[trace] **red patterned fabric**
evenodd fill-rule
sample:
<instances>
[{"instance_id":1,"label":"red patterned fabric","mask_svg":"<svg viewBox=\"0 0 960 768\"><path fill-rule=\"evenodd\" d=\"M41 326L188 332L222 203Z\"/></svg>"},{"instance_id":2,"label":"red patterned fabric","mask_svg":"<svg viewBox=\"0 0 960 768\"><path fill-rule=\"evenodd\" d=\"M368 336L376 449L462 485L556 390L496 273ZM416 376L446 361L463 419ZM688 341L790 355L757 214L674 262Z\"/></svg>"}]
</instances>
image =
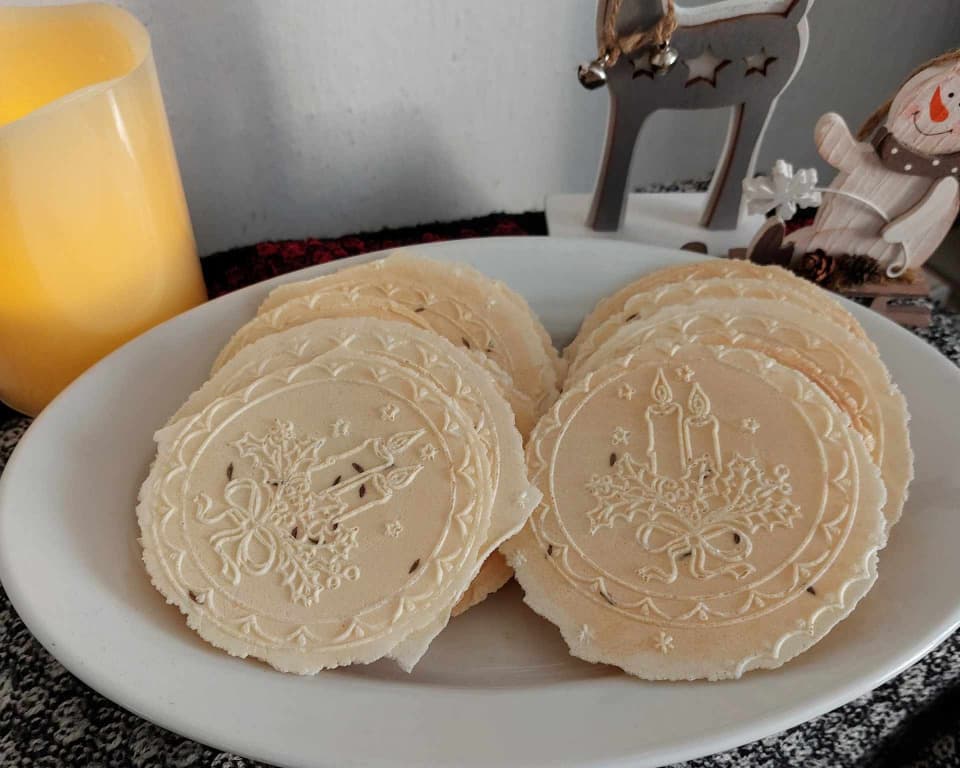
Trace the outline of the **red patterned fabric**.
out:
<instances>
[{"instance_id":1,"label":"red patterned fabric","mask_svg":"<svg viewBox=\"0 0 960 768\"><path fill-rule=\"evenodd\" d=\"M203 259L203 270L210 298L216 297L251 284L306 267L360 254L412 244L477 237L498 236L541 235L546 234L545 216L541 213L527 213L518 215L498 214L449 223L441 223L327 239L313 238L262 242L255 245L239 247L213 254Z\"/></svg>"}]
</instances>

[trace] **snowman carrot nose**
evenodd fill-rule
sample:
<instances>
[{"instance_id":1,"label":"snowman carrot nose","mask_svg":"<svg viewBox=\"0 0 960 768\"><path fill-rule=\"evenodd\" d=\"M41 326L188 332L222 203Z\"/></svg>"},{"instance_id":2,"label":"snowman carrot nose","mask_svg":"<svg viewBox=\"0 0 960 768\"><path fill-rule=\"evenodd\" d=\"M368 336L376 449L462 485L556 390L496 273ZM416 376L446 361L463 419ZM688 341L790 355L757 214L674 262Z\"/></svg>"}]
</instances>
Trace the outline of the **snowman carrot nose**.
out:
<instances>
[{"instance_id":1,"label":"snowman carrot nose","mask_svg":"<svg viewBox=\"0 0 960 768\"><path fill-rule=\"evenodd\" d=\"M940 87L938 86L930 101L929 108L929 114L932 121L939 123L945 121L949 116L949 111L942 101L940 93Z\"/></svg>"}]
</instances>

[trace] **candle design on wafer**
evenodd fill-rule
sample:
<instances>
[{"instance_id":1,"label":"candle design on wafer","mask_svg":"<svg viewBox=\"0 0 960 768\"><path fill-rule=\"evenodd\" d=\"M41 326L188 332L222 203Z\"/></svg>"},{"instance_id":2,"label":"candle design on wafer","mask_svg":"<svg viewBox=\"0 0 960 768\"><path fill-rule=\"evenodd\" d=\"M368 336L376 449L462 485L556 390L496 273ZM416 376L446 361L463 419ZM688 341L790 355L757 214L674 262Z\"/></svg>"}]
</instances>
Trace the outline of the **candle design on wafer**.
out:
<instances>
[{"instance_id":1,"label":"candle design on wafer","mask_svg":"<svg viewBox=\"0 0 960 768\"><path fill-rule=\"evenodd\" d=\"M358 528L347 524L365 512L390 500L394 494L412 484L425 465L419 462L398 467L397 462L426 432L422 429L368 438L339 453L325 453L326 437L313 435L300 438L290 422L277 421L262 437L246 433L234 445L240 458L247 461L252 471L239 478L238 464L228 464L222 503L202 494L197 497L197 520L216 529L208 540L220 559L222 573L236 586L244 576L265 576L278 571L294 602L309 606L316 602L324 591L338 589L344 582L360 579L360 568L349 559L358 542ZM343 438L342 428L334 433Z\"/></svg>"},{"instance_id":2,"label":"candle design on wafer","mask_svg":"<svg viewBox=\"0 0 960 768\"><path fill-rule=\"evenodd\" d=\"M648 435L647 459L652 473L656 475L679 476L684 468L684 454L682 438L683 420L682 407L673 401L673 393L661 368L655 377L651 390L653 404L647 407L645 413ZM675 445L678 450L657 453L657 445Z\"/></svg>"},{"instance_id":3,"label":"candle design on wafer","mask_svg":"<svg viewBox=\"0 0 960 768\"><path fill-rule=\"evenodd\" d=\"M706 458L713 470L718 471L722 470L719 436L719 422L711 412L710 401L698 383L695 383L690 392L687 405L689 414L683 418L683 430L684 454L687 466L695 460Z\"/></svg>"},{"instance_id":4,"label":"candle design on wafer","mask_svg":"<svg viewBox=\"0 0 960 768\"><path fill-rule=\"evenodd\" d=\"M658 369L649 393L652 401L643 412L648 434L645 464L635 460L628 450L612 459L608 473L592 476L585 487L597 503L587 512L592 536L621 522L633 523L633 537L646 553L637 573L642 579L673 583L683 570L693 578L706 580L722 576L743 579L756 571L749 561L756 534L773 532L778 527L791 528L802 512L791 499L790 469L783 465L769 467L758 457L733 452L723 459L719 420L704 389L696 382L690 388L685 408L676 401L662 369ZM744 422L756 423L746 416Z\"/></svg>"}]
</instances>

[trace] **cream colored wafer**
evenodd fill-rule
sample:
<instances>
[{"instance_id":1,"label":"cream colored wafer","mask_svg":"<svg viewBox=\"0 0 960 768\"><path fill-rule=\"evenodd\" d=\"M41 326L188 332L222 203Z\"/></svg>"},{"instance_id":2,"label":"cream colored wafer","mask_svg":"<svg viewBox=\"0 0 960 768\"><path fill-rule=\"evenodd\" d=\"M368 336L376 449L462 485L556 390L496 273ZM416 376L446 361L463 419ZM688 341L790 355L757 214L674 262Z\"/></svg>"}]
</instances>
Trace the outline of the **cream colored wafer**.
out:
<instances>
[{"instance_id":1,"label":"cream colored wafer","mask_svg":"<svg viewBox=\"0 0 960 768\"><path fill-rule=\"evenodd\" d=\"M588 358L624 324L643 321L665 308L679 305L692 306L711 299L766 299L791 304L825 316L852 334L860 327L856 320L836 303L812 299L807 292L795 290L793 286L781 281L746 278L712 278L671 283L629 296L622 311L612 315L587 336L582 338L576 354L570 361L568 377L575 378ZM875 350L873 344L865 341L871 350Z\"/></svg>"},{"instance_id":2,"label":"cream colored wafer","mask_svg":"<svg viewBox=\"0 0 960 768\"><path fill-rule=\"evenodd\" d=\"M366 263L367 268L390 272L401 271L406 277L419 278L418 271L424 267L429 270L448 272L458 269L460 278L468 278L477 284L485 285L497 301L503 299L524 313L537 334L546 355L553 361L558 379L562 379L566 367L542 323L524 297L499 280L493 280L470 266L460 263L441 262L414 256L402 250L392 252L380 260ZM272 291L260 306L257 313L262 314L271 310L291 299L309 294L324 282L345 278L354 267L348 267L335 273L316 279L283 284Z\"/></svg>"},{"instance_id":3,"label":"cream colored wafer","mask_svg":"<svg viewBox=\"0 0 960 768\"><path fill-rule=\"evenodd\" d=\"M471 607L478 604L507 583L514 573L506 564L505 560L499 552L494 552L484 562L479 572L453 609L445 613L442 619L443 626L452 618L461 614ZM391 653L391 657L406 671L412 671L414 665L426 652L432 637L421 632L413 634L405 640Z\"/></svg>"},{"instance_id":4,"label":"cream colored wafer","mask_svg":"<svg viewBox=\"0 0 960 768\"><path fill-rule=\"evenodd\" d=\"M221 352L213 366L213 373L217 372L249 345L266 337L322 319L353 318L372 318L405 323L431 332L431 315L425 312L419 313L402 304L378 295L367 296L358 294L351 288L346 289L330 285L329 290L316 292L292 299L276 308L257 316L238 330ZM494 359L476 350L460 346L464 351L487 369L512 407L518 427L524 437L529 434L539 414L536 403L516 387L510 375L502 369Z\"/></svg>"},{"instance_id":5,"label":"cream colored wafer","mask_svg":"<svg viewBox=\"0 0 960 768\"><path fill-rule=\"evenodd\" d=\"M268 314L290 300L337 289L350 291L352 295L385 297L419 315L427 326L452 342L485 353L510 375L516 387L533 400L541 413L555 398L562 366L546 332L523 298L501 282L492 280L476 270L466 265L415 257L400 252L384 259L345 269L313 280L279 286L266 299L259 310L260 314Z\"/></svg>"},{"instance_id":6,"label":"cream colored wafer","mask_svg":"<svg viewBox=\"0 0 960 768\"><path fill-rule=\"evenodd\" d=\"M138 509L145 563L154 585L187 616L187 623L205 639L233 655L258 657L280 670L304 674L349 663L365 663L392 654L410 637L422 644L441 630L451 609L478 572L491 521L492 489L487 452L463 408L413 367L340 348L304 364L265 373L248 386L217 398L158 433L158 457L141 491ZM265 369L272 351L267 343L262 351Z\"/></svg>"},{"instance_id":7,"label":"cream colored wafer","mask_svg":"<svg viewBox=\"0 0 960 768\"><path fill-rule=\"evenodd\" d=\"M745 260L716 258L703 261L679 265L651 272L626 285L612 295L601 300L594 309L584 320L577 336L564 351L564 359L571 360L577 355L579 344L610 317L622 311L629 298L637 293L649 291L671 283L718 278L744 278L776 281L791 287L805 295L821 309L828 312L836 312L831 305L840 306L828 292L780 267L771 265L758 265ZM848 319L840 323L857 336L867 338L853 317L847 313Z\"/></svg>"},{"instance_id":8,"label":"cream colored wafer","mask_svg":"<svg viewBox=\"0 0 960 768\"><path fill-rule=\"evenodd\" d=\"M214 400L254 384L261 377L279 370L307 364L335 349L381 357L414 369L456 400L472 421L487 451L494 497L490 529L481 557L489 557L500 543L520 529L539 498L539 492L528 483L521 439L513 423L513 414L491 377L465 349L456 347L435 334L403 324L363 318L337 320L317 320L263 338L239 351L213 379L192 395L170 421L178 421L201 410ZM455 608L454 615L461 613L504 585L509 579L500 562L482 568L470 590ZM387 420L393 416L393 409L381 414Z\"/></svg>"},{"instance_id":9,"label":"cream colored wafer","mask_svg":"<svg viewBox=\"0 0 960 768\"><path fill-rule=\"evenodd\" d=\"M852 424L864 437L874 463L880 468L887 490L887 501L884 512L889 528L900 518L913 474L913 458L908 427L909 415L904 397L892 382L885 364L855 337L826 318L787 303L755 299L703 301L692 307L681 306L664 309L643 322L626 324L591 356L589 369L596 369L611 361L656 343L694 344L749 349L765 354L784 365L798 370L823 389L851 419Z\"/></svg>"},{"instance_id":10,"label":"cream colored wafer","mask_svg":"<svg viewBox=\"0 0 960 768\"><path fill-rule=\"evenodd\" d=\"M513 576L513 570L508 566L504 557L498 552L493 552L484 562L479 573L453 610L452 614L454 617L460 615L470 608L478 604L507 584ZM541 496L538 490L537 499Z\"/></svg>"},{"instance_id":11,"label":"cream colored wafer","mask_svg":"<svg viewBox=\"0 0 960 768\"><path fill-rule=\"evenodd\" d=\"M573 654L588 661L614 664L644 679L735 678L752 669L777 667L814 644L853 609L876 579L876 554L884 539L884 487L863 441L838 406L802 374L752 350L662 344L615 361L583 378L563 395L541 421L526 448L532 478L545 496L523 531L501 547L524 590L527 604L559 627Z\"/></svg>"}]
</instances>

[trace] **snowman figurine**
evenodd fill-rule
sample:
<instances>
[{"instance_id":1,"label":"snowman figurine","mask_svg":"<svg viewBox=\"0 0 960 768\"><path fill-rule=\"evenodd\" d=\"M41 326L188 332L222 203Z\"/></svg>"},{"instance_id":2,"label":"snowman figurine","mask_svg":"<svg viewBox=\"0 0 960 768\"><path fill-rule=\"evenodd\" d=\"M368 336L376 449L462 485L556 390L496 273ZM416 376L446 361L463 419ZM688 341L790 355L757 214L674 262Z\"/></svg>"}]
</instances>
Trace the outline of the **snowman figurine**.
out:
<instances>
[{"instance_id":1,"label":"snowman figurine","mask_svg":"<svg viewBox=\"0 0 960 768\"><path fill-rule=\"evenodd\" d=\"M952 226L960 205L960 54L950 53L926 63L911 76L888 104L881 107L854 138L843 119L835 113L824 114L815 125L815 141L819 154L839 172L829 188L822 189L823 201L812 223L791 233L780 242L783 223L772 219L752 241L749 257L764 262L763 251L776 251L795 260L817 250L833 255L850 254L873 257L890 277L897 277L909 268L918 268L928 259Z\"/></svg>"}]
</instances>

